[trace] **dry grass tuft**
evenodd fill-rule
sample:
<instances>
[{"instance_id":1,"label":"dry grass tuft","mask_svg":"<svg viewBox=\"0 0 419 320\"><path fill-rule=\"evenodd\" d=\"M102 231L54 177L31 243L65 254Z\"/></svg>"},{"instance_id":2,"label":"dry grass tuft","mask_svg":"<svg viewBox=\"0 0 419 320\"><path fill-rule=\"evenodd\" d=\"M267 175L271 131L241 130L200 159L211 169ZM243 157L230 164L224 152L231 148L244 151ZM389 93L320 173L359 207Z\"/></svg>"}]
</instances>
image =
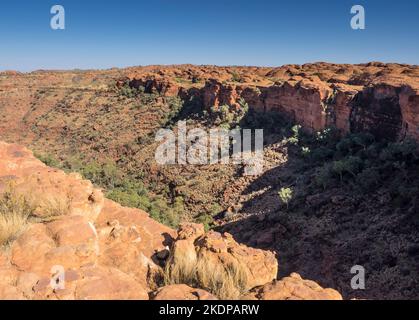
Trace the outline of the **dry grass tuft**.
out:
<instances>
[{"instance_id":1,"label":"dry grass tuft","mask_svg":"<svg viewBox=\"0 0 419 320\"><path fill-rule=\"evenodd\" d=\"M47 222L55 219L60 216L66 215L70 212L71 201L69 197L63 198L43 198L39 196L18 193L12 183L6 187L4 192L0 194L0 247L9 244L18 237L21 232L25 230L30 223L38 223Z\"/></svg>"},{"instance_id":2,"label":"dry grass tuft","mask_svg":"<svg viewBox=\"0 0 419 320\"><path fill-rule=\"evenodd\" d=\"M197 256L195 251L192 247L188 250L182 250L182 254L176 253L176 250L172 252L166 264L164 279L166 284L190 284L196 281L196 274Z\"/></svg>"},{"instance_id":3,"label":"dry grass tuft","mask_svg":"<svg viewBox=\"0 0 419 320\"><path fill-rule=\"evenodd\" d=\"M72 202L68 194L65 198L60 197L54 198L50 197L48 198L44 198L40 200L33 199L31 202L36 209L34 213L38 218L39 222L47 222L55 219L61 216L68 215L70 212Z\"/></svg>"},{"instance_id":4,"label":"dry grass tuft","mask_svg":"<svg viewBox=\"0 0 419 320\"><path fill-rule=\"evenodd\" d=\"M206 289L221 299L230 300L238 299L241 296L246 292L247 282L247 275L244 269L238 262L225 265L218 263L207 261L207 259L199 259L196 268L196 272L199 283L201 287Z\"/></svg>"},{"instance_id":5,"label":"dry grass tuft","mask_svg":"<svg viewBox=\"0 0 419 320\"><path fill-rule=\"evenodd\" d=\"M226 265L208 258L204 255L196 255L195 251L191 252L188 251L188 254L182 255L171 256L167 263L164 274L164 281L166 285L173 284L186 284L190 286L205 289L223 300L232 300L237 299L246 292L247 284L247 275L243 267L237 262Z\"/></svg>"},{"instance_id":6,"label":"dry grass tuft","mask_svg":"<svg viewBox=\"0 0 419 320\"><path fill-rule=\"evenodd\" d=\"M0 246L6 245L17 238L17 236L28 226L28 219L35 209L28 200L22 195L17 194L13 189L8 187L4 193L0 195Z\"/></svg>"}]
</instances>

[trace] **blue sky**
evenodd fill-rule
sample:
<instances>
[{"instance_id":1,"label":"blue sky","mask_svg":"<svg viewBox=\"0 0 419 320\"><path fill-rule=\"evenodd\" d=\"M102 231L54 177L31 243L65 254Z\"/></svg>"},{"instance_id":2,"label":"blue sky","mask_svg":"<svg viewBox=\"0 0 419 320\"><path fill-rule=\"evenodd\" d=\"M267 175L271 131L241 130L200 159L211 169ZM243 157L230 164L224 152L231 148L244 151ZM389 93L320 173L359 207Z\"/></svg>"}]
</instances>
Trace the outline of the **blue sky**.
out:
<instances>
[{"instance_id":1,"label":"blue sky","mask_svg":"<svg viewBox=\"0 0 419 320\"><path fill-rule=\"evenodd\" d=\"M14 70L27 71L42 69L104 68L154 64L180 64L185 63L227 65L256 65L275 66L284 64L323 61L343 63L354 63L377 61L419 64L419 0L371 0L365 1L351 0L286 1L276 0L146 0L92 1L66 0L20 0L6 3L2 1L0 5L0 70ZM350 8L356 4L364 5L366 12L366 30L356 31L350 28ZM55 4L63 5L66 11L66 30L54 30L50 29L50 8Z\"/></svg>"}]
</instances>

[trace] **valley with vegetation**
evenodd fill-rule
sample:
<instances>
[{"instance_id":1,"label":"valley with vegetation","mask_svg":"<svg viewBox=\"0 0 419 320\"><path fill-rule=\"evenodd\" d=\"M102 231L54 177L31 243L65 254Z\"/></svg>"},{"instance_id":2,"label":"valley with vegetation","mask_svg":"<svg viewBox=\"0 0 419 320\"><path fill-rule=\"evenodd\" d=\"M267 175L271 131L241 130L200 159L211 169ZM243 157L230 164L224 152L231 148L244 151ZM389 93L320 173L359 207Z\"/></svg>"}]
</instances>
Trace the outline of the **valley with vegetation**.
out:
<instances>
[{"instance_id":1,"label":"valley with vegetation","mask_svg":"<svg viewBox=\"0 0 419 320\"><path fill-rule=\"evenodd\" d=\"M419 148L419 67L412 65L372 62L358 65L323 63L269 67L226 67L187 65L133 67L126 69L16 72L0 72L0 298L51 299L311 299L417 299L419 295ZM253 176L245 175L243 164L159 165L155 159L157 131L162 128L176 129L178 121L185 121L188 128L263 129L263 173ZM70 288L52 291L45 280L52 265L64 265ZM366 289L353 290L351 268L358 264L366 269Z\"/></svg>"}]
</instances>

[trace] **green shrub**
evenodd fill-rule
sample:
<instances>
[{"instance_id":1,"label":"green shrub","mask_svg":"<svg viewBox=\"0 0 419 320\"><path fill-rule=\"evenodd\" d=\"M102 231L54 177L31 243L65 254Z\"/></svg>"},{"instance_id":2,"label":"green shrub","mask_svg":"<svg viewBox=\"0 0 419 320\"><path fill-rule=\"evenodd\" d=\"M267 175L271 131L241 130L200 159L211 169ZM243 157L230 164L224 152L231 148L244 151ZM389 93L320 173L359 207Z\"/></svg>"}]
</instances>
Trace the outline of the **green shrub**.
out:
<instances>
[{"instance_id":1,"label":"green shrub","mask_svg":"<svg viewBox=\"0 0 419 320\"><path fill-rule=\"evenodd\" d=\"M241 123L244 117L247 115L249 108L248 104L246 103L244 99L239 99L239 103L241 107L238 109L232 107L228 105L223 105L218 107L214 106L210 108L210 113L213 124L227 129L233 128L237 128Z\"/></svg>"},{"instance_id":2,"label":"green shrub","mask_svg":"<svg viewBox=\"0 0 419 320\"><path fill-rule=\"evenodd\" d=\"M415 141L409 139L399 143L391 143L385 148L381 152L379 157L381 161L397 161L403 158L409 162L415 161L419 159L419 155L417 145Z\"/></svg>"},{"instance_id":3,"label":"green shrub","mask_svg":"<svg viewBox=\"0 0 419 320\"><path fill-rule=\"evenodd\" d=\"M161 196L158 196L153 199L149 212L150 216L156 220L166 225L173 227L177 227L179 223L180 219L180 217L175 213L173 209L168 206L166 202Z\"/></svg>"},{"instance_id":4,"label":"green shrub","mask_svg":"<svg viewBox=\"0 0 419 320\"><path fill-rule=\"evenodd\" d=\"M301 149L301 153L303 157L307 157L309 156L311 151L309 147L304 147L304 145Z\"/></svg>"},{"instance_id":5,"label":"green shrub","mask_svg":"<svg viewBox=\"0 0 419 320\"><path fill-rule=\"evenodd\" d=\"M301 126L299 125L293 125L291 129L291 135L287 140L287 142L291 144L296 145L299 143L300 139L300 134Z\"/></svg>"},{"instance_id":6,"label":"green shrub","mask_svg":"<svg viewBox=\"0 0 419 320\"><path fill-rule=\"evenodd\" d=\"M334 151L333 150L329 148L324 146L321 146L314 149L312 149L310 153L312 161L315 162L324 162L324 161L332 159L334 155Z\"/></svg>"},{"instance_id":7,"label":"green shrub","mask_svg":"<svg viewBox=\"0 0 419 320\"><path fill-rule=\"evenodd\" d=\"M366 168L361 172L357 175L356 180L357 183L361 186L364 191L370 191L373 187L377 186L380 180L380 175L378 170L374 168Z\"/></svg>"},{"instance_id":8,"label":"green shrub","mask_svg":"<svg viewBox=\"0 0 419 320\"><path fill-rule=\"evenodd\" d=\"M169 106L170 112L166 114L165 118L163 119L163 123L167 126L173 125L178 119L180 114L182 111L184 107L184 103L182 99L177 96L173 97L168 97L166 98L166 102Z\"/></svg>"},{"instance_id":9,"label":"green shrub","mask_svg":"<svg viewBox=\"0 0 419 320\"><path fill-rule=\"evenodd\" d=\"M120 95L129 98L135 98L140 95L144 93L145 89L144 87L140 86L138 87L140 88L135 88L130 86L129 83L125 83L119 90Z\"/></svg>"},{"instance_id":10,"label":"green shrub","mask_svg":"<svg viewBox=\"0 0 419 320\"><path fill-rule=\"evenodd\" d=\"M240 83L244 81L240 75L238 73L234 72L232 74L231 81L235 82L239 82Z\"/></svg>"},{"instance_id":11,"label":"green shrub","mask_svg":"<svg viewBox=\"0 0 419 320\"><path fill-rule=\"evenodd\" d=\"M334 161L332 167L332 172L339 176L340 180L343 181L343 177L345 173L349 173L352 177L355 177L357 173L361 170L363 162L362 161L359 157L351 156L348 157L341 160Z\"/></svg>"},{"instance_id":12,"label":"green shrub","mask_svg":"<svg viewBox=\"0 0 419 320\"><path fill-rule=\"evenodd\" d=\"M123 205L129 207L138 208L148 212L153 218L162 223L176 228L185 210L182 197L175 198L172 207L160 196L151 196L149 192L142 182L133 177L128 176L119 168L115 162L108 160L103 162L93 161L85 163L80 156L76 155L64 161L62 166L53 156L38 155L38 157L49 166L61 167L67 171L75 171L80 173L84 178L89 180L94 184L105 189L106 197Z\"/></svg>"},{"instance_id":13,"label":"green shrub","mask_svg":"<svg viewBox=\"0 0 419 320\"><path fill-rule=\"evenodd\" d=\"M278 193L280 199L282 203L286 205L287 209L289 208L289 204L292 199L293 195L293 190L290 188L281 188L279 192Z\"/></svg>"},{"instance_id":14,"label":"green shrub","mask_svg":"<svg viewBox=\"0 0 419 320\"><path fill-rule=\"evenodd\" d=\"M203 224L204 226L205 231L207 231L211 229L213 225L214 219L213 221L213 217L209 214L205 214L207 213L199 215L196 219L198 221L196 222Z\"/></svg>"},{"instance_id":15,"label":"green shrub","mask_svg":"<svg viewBox=\"0 0 419 320\"><path fill-rule=\"evenodd\" d=\"M316 171L314 180L316 185L323 188L324 190L329 186L333 179L333 173L332 175L331 165L327 162L325 165L317 169Z\"/></svg>"},{"instance_id":16,"label":"green shrub","mask_svg":"<svg viewBox=\"0 0 419 320\"><path fill-rule=\"evenodd\" d=\"M333 127L328 127L323 130L316 133L315 136L315 140L318 144L329 147L334 147L336 144L340 139L340 135L337 129Z\"/></svg>"},{"instance_id":17,"label":"green shrub","mask_svg":"<svg viewBox=\"0 0 419 320\"><path fill-rule=\"evenodd\" d=\"M34 156L48 166L58 168L60 167L60 163L53 155L49 154L44 154L34 153Z\"/></svg>"}]
</instances>

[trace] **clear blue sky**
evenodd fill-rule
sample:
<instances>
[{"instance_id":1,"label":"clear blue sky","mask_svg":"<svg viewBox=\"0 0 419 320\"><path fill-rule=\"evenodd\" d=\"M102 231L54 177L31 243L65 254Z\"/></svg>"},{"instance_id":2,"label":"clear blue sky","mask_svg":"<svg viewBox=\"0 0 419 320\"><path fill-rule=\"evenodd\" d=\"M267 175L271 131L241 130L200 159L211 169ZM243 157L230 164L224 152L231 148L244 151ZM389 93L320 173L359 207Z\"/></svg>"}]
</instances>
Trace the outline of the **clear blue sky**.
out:
<instances>
[{"instance_id":1,"label":"clear blue sky","mask_svg":"<svg viewBox=\"0 0 419 320\"><path fill-rule=\"evenodd\" d=\"M228 65L258 65L273 66L291 63L322 61L345 63L357 63L371 61L395 62L419 64L419 0L413 0L317 0L282 1L278 0L124 0L84 0L21 0L17 1L0 1L0 70L11 69L25 71L40 69L104 68L154 64L180 64L184 63ZM66 30L56 32L50 28L50 7L55 4L64 5L66 12ZM356 32L350 28L350 8L356 4L364 5L366 12L366 30Z\"/></svg>"}]
</instances>

